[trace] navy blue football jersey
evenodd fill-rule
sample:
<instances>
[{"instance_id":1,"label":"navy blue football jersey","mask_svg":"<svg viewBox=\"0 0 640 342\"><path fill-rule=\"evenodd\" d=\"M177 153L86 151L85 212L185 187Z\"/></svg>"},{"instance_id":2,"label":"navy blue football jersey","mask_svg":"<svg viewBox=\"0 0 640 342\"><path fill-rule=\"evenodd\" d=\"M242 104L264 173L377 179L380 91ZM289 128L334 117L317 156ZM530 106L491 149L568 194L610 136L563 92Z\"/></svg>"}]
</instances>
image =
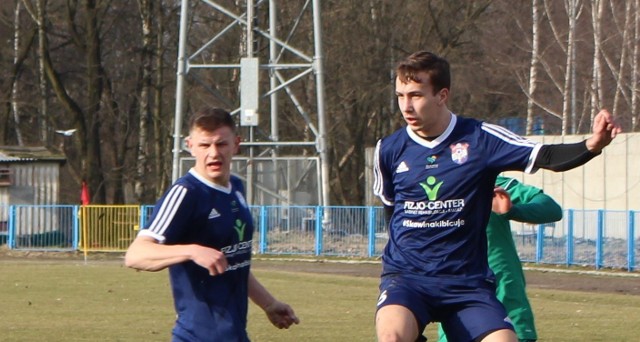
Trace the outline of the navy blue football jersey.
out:
<instances>
[{"instance_id":1,"label":"navy blue football jersey","mask_svg":"<svg viewBox=\"0 0 640 342\"><path fill-rule=\"evenodd\" d=\"M392 206L394 210L390 221L388 242L383 252L383 275L395 273L405 273L438 278L454 283L491 279L492 274L488 266L487 257L486 225L491 211L494 182L500 172L511 170L534 172L533 163L541 145L530 141L498 126L452 114L450 124L444 133L434 140L428 141L420 137L407 126L380 140L376 146L374 168L374 192L386 206Z\"/></svg>"},{"instance_id":2,"label":"navy blue football jersey","mask_svg":"<svg viewBox=\"0 0 640 342\"><path fill-rule=\"evenodd\" d=\"M178 179L156 204L148 226L140 234L150 236L167 245L180 244L198 244L219 250L225 254L229 265L225 273L211 277L207 270L191 261L173 265L169 269L177 318L173 333L175 339L187 341L212 341L222 339L226 341L248 341L246 330L246 321L248 305L248 277L250 268L252 236L254 229L252 217L244 197L244 188L239 178L232 176L230 188L221 187L206 180L192 170L188 174Z\"/></svg>"}]
</instances>

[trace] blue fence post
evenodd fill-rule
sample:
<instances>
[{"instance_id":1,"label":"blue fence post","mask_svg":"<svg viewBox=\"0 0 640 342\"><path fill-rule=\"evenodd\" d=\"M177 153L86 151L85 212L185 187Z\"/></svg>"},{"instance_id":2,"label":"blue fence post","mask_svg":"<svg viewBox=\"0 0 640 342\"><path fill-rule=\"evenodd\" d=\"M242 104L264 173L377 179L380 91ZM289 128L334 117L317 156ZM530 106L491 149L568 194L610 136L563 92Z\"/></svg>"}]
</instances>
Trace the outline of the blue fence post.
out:
<instances>
[{"instance_id":1,"label":"blue fence post","mask_svg":"<svg viewBox=\"0 0 640 342\"><path fill-rule=\"evenodd\" d=\"M632 210L629 211L628 228L628 271L632 272L635 268L635 212Z\"/></svg>"},{"instance_id":2,"label":"blue fence post","mask_svg":"<svg viewBox=\"0 0 640 342\"><path fill-rule=\"evenodd\" d=\"M595 269L601 269L603 262L603 246L604 224L604 214L603 210L597 210L597 225L596 248L596 252Z\"/></svg>"},{"instance_id":3,"label":"blue fence post","mask_svg":"<svg viewBox=\"0 0 640 342\"><path fill-rule=\"evenodd\" d=\"M566 253L567 251L566 260L567 266L573 265L574 261L574 210L570 208L567 212L567 222Z\"/></svg>"},{"instance_id":4,"label":"blue fence post","mask_svg":"<svg viewBox=\"0 0 640 342\"><path fill-rule=\"evenodd\" d=\"M260 208L259 223L260 238L259 247L259 254L265 254L267 247L267 226L266 222L267 218L267 211L265 206L261 206Z\"/></svg>"},{"instance_id":5,"label":"blue fence post","mask_svg":"<svg viewBox=\"0 0 640 342\"><path fill-rule=\"evenodd\" d=\"M8 228L7 232L8 234L7 241L7 245L9 249L11 249L15 248L15 207L14 205L10 205L8 211L9 216L8 217Z\"/></svg>"},{"instance_id":6,"label":"blue fence post","mask_svg":"<svg viewBox=\"0 0 640 342\"><path fill-rule=\"evenodd\" d=\"M541 225L538 225L537 233L536 250L536 263L540 263L543 258L544 238L544 225L540 224Z\"/></svg>"},{"instance_id":7,"label":"blue fence post","mask_svg":"<svg viewBox=\"0 0 640 342\"><path fill-rule=\"evenodd\" d=\"M322 220L324 207L318 206L316 207L315 230L315 255L318 256L322 253L323 247L322 240L323 242L323 233L322 228L323 230Z\"/></svg>"},{"instance_id":8,"label":"blue fence post","mask_svg":"<svg viewBox=\"0 0 640 342\"><path fill-rule=\"evenodd\" d=\"M375 252L375 239L376 241L375 232L375 214L374 207L370 206L368 208L368 257L373 257L373 256Z\"/></svg>"},{"instance_id":9,"label":"blue fence post","mask_svg":"<svg viewBox=\"0 0 640 342\"><path fill-rule=\"evenodd\" d=\"M147 214L147 206L145 205L141 205L140 208L139 228L139 230L142 230L146 225L147 217L146 212Z\"/></svg>"},{"instance_id":10,"label":"blue fence post","mask_svg":"<svg viewBox=\"0 0 640 342\"><path fill-rule=\"evenodd\" d=\"M79 215L80 211L80 206L78 205L74 205L72 211L73 209L72 218L73 225L72 236L73 234L72 249L78 251L79 250L80 230L80 219Z\"/></svg>"}]
</instances>

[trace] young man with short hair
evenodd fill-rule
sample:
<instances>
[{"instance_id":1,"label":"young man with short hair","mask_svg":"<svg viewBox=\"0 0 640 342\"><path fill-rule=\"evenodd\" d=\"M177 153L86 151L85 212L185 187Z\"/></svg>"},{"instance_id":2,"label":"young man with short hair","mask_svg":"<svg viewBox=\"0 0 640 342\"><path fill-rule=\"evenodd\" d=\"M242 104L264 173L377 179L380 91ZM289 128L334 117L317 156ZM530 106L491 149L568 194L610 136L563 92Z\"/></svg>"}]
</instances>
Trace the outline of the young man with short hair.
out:
<instances>
[{"instance_id":1,"label":"young man with short hair","mask_svg":"<svg viewBox=\"0 0 640 342\"><path fill-rule=\"evenodd\" d=\"M600 153L621 130L609 112L603 109L594 117L592 137L578 144L545 145L534 143L501 127L454 114L447 107L450 88L449 64L445 59L426 51L418 51L397 64L395 86L398 103L407 126L378 141L375 153L374 174L374 192L389 210L389 240L383 253L383 267L376 317L376 330L379 341L415 341L429 322L440 322L450 341L517 341L516 335L503 307L496 297L494 277L487 263L487 242L485 229L491 210L494 183L499 173L510 170L533 172L539 168L563 171L582 165Z\"/></svg>"},{"instance_id":2,"label":"young man with short hair","mask_svg":"<svg viewBox=\"0 0 640 342\"><path fill-rule=\"evenodd\" d=\"M172 334L172 341L231 341L244 342L249 340L246 330L248 305L248 297L264 310L272 324L279 328L288 328L299 321L290 306L275 299L250 272L252 237L254 229L251 213L244 197L244 188L239 178L231 175L231 162L239 147L240 139L237 135L234 121L227 111L215 108L200 111L190 119L187 145L195 159L195 165L189 172L174 183L157 203L147 227L141 231L128 249L125 258L125 265L139 270L158 271L168 267L177 317Z\"/></svg>"}]
</instances>

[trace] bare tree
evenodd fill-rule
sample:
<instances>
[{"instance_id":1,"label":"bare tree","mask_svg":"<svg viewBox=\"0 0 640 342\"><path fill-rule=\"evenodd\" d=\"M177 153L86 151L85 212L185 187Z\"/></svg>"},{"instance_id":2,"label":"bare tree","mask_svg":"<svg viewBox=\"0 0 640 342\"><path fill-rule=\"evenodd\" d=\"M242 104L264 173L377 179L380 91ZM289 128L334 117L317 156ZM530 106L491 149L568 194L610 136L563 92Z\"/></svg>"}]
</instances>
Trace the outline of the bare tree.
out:
<instances>
[{"instance_id":1,"label":"bare tree","mask_svg":"<svg viewBox=\"0 0 640 342\"><path fill-rule=\"evenodd\" d=\"M592 9L591 7L593 34L593 45L594 43L592 66L591 93L591 121L596 112L603 105L603 91L602 80L601 53L602 46L601 31L601 24L600 19L602 17L604 6L604 0L591 0Z\"/></svg>"},{"instance_id":2,"label":"bare tree","mask_svg":"<svg viewBox=\"0 0 640 342\"><path fill-rule=\"evenodd\" d=\"M46 147L50 145L51 139L49 132L48 107L48 90L45 72L45 67L44 54L46 34L45 28L46 22L46 10L47 4L46 0L36 0L36 6L37 10L36 19L38 30L38 71L40 98L40 136Z\"/></svg>"},{"instance_id":3,"label":"bare tree","mask_svg":"<svg viewBox=\"0 0 640 342\"><path fill-rule=\"evenodd\" d=\"M138 134L137 163L134 191L137 202L142 202L144 194L146 193L145 184L145 179L147 175L148 139L148 123L150 116L150 96L152 80L152 64L153 44L152 27L153 1L147 0L138 0L138 5L140 13L142 27L141 80L139 99L139 114L140 120Z\"/></svg>"},{"instance_id":4,"label":"bare tree","mask_svg":"<svg viewBox=\"0 0 640 342\"><path fill-rule=\"evenodd\" d=\"M576 32L577 20L581 12L579 8L581 5L580 0L565 0L565 7L568 18L568 24L567 52L565 68L565 79L563 92L562 129L562 134L575 133L576 129L576 55ZM571 123L571 130L569 130L569 123Z\"/></svg>"},{"instance_id":5,"label":"bare tree","mask_svg":"<svg viewBox=\"0 0 640 342\"><path fill-rule=\"evenodd\" d=\"M18 145L22 146L24 143L22 136L20 124L20 108L18 96L18 84L19 80L18 73L16 73L12 83L12 97L11 104L13 117ZM21 35L20 24L21 4L18 0L15 7L14 30L14 65L17 66L20 59L20 51Z\"/></svg>"},{"instance_id":6,"label":"bare tree","mask_svg":"<svg viewBox=\"0 0 640 342\"><path fill-rule=\"evenodd\" d=\"M532 23L531 54L531 58L529 71L527 99L527 118L526 133L531 134L533 130L534 118L534 102L533 100L537 86L538 80L539 49L540 43L540 28L541 16L540 9L541 5L540 0L532 0Z\"/></svg>"},{"instance_id":7,"label":"bare tree","mask_svg":"<svg viewBox=\"0 0 640 342\"><path fill-rule=\"evenodd\" d=\"M625 67L627 66L627 62L630 46L629 38L631 34L632 25L631 27L632 4L631 1L625 1L625 9L624 22L622 28L622 39L619 54L619 62L615 72L613 74L616 79L616 89L613 102L612 113L615 114L619 113L619 109L621 98L622 97L628 98L625 89Z\"/></svg>"},{"instance_id":8,"label":"bare tree","mask_svg":"<svg viewBox=\"0 0 640 342\"><path fill-rule=\"evenodd\" d=\"M631 79L631 109L630 111L632 116L631 121L631 130L636 130L638 127L639 118L638 107L639 88L638 83L639 83L638 74L639 72L638 63L640 63L640 43L636 43L640 41L640 0L635 0L633 8L634 18L634 33L632 41L637 42L633 45L631 63L632 68Z\"/></svg>"}]
</instances>

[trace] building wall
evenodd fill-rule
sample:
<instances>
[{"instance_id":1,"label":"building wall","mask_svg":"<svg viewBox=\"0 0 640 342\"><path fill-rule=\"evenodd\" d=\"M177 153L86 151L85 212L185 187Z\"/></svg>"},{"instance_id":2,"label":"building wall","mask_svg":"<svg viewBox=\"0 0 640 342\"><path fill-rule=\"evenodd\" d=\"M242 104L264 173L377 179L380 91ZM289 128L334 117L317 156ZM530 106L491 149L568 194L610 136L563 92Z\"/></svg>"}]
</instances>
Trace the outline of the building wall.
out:
<instances>
[{"instance_id":1,"label":"building wall","mask_svg":"<svg viewBox=\"0 0 640 342\"><path fill-rule=\"evenodd\" d=\"M617 136L610 145L604 149L602 154L596 157L586 164L575 169L564 172L556 172L545 170L540 170L533 174L524 174L520 172L508 172L504 175L513 177L527 184L538 186L551 196L565 209L592 209L621 210L640 210L640 133L628 133ZM546 144L551 144L579 142L589 137L589 135L583 136L532 136L527 138Z\"/></svg>"},{"instance_id":2,"label":"building wall","mask_svg":"<svg viewBox=\"0 0 640 342\"><path fill-rule=\"evenodd\" d=\"M49 205L58 204L59 192L59 163L55 162L32 162L28 163L12 163L10 167L12 171L12 185L1 190L8 191L8 203L15 205L24 204Z\"/></svg>"}]
</instances>

